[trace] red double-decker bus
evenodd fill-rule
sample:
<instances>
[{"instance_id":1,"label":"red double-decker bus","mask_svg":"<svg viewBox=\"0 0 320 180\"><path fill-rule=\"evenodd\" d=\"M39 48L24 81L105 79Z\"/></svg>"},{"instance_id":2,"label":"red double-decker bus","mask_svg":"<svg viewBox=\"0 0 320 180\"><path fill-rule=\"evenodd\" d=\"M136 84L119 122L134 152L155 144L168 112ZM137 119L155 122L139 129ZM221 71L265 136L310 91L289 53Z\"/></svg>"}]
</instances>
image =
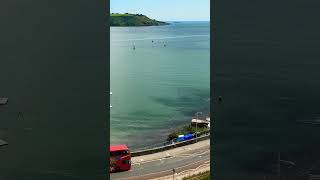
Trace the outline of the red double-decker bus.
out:
<instances>
[{"instance_id":1,"label":"red double-decker bus","mask_svg":"<svg viewBox=\"0 0 320 180\"><path fill-rule=\"evenodd\" d=\"M110 172L113 172L126 171L131 169L131 155L129 149L126 145L113 145L115 146L110 146Z\"/></svg>"}]
</instances>

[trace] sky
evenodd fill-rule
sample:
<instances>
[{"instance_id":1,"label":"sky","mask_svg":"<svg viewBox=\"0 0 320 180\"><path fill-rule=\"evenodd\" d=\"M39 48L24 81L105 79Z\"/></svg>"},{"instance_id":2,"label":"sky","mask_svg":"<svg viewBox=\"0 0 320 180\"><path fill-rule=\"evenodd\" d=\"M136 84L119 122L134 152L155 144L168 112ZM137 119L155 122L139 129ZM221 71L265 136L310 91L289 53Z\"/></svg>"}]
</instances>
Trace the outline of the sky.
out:
<instances>
[{"instance_id":1,"label":"sky","mask_svg":"<svg viewBox=\"0 0 320 180\"><path fill-rule=\"evenodd\" d=\"M126 13L139 14L143 14L147 16L152 19L163 21L210 21L210 0L110 0L110 13Z\"/></svg>"}]
</instances>

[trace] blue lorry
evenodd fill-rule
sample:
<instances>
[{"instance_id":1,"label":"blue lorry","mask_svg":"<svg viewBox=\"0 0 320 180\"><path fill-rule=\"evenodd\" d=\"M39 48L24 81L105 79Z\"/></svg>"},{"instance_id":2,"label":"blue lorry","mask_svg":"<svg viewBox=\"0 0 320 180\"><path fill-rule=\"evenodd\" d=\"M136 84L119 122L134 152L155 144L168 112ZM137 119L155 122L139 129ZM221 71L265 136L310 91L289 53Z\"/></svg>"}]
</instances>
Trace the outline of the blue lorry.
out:
<instances>
[{"instance_id":1,"label":"blue lorry","mask_svg":"<svg viewBox=\"0 0 320 180\"><path fill-rule=\"evenodd\" d=\"M180 142L184 141L189 140L195 137L194 134L190 133L189 133L185 135L179 135L177 139L176 137L176 142Z\"/></svg>"}]
</instances>

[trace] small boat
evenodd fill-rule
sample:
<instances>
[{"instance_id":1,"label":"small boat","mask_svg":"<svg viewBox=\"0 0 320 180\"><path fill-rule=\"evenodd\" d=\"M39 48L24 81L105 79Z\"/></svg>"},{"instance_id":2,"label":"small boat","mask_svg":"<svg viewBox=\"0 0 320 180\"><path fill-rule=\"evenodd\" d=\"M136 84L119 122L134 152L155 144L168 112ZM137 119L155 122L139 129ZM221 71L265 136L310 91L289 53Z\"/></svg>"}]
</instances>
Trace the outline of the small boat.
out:
<instances>
[{"instance_id":1,"label":"small boat","mask_svg":"<svg viewBox=\"0 0 320 180\"><path fill-rule=\"evenodd\" d=\"M3 146L7 145L9 144L5 141L0 139L0 147Z\"/></svg>"},{"instance_id":2,"label":"small boat","mask_svg":"<svg viewBox=\"0 0 320 180\"><path fill-rule=\"evenodd\" d=\"M8 103L8 98L4 98L0 97L0 105L4 105Z\"/></svg>"}]
</instances>

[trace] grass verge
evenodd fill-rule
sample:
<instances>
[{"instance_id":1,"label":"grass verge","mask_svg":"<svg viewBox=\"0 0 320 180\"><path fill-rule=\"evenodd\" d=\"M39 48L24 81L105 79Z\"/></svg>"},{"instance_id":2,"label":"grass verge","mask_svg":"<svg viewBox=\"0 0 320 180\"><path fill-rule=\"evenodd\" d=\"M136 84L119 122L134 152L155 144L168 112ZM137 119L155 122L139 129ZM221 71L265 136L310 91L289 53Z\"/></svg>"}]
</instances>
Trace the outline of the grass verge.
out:
<instances>
[{"instance_id":1,"label":"grass verge","mask_svg":"<svg viewBox=\"0 0 320 180\"><path fill-rule=\"evenodd\" d=\"M192 176L183 178L183 180L210 180L210 171L205 171L207 172L203 172Z\"/></svg>"}]
</instances>

